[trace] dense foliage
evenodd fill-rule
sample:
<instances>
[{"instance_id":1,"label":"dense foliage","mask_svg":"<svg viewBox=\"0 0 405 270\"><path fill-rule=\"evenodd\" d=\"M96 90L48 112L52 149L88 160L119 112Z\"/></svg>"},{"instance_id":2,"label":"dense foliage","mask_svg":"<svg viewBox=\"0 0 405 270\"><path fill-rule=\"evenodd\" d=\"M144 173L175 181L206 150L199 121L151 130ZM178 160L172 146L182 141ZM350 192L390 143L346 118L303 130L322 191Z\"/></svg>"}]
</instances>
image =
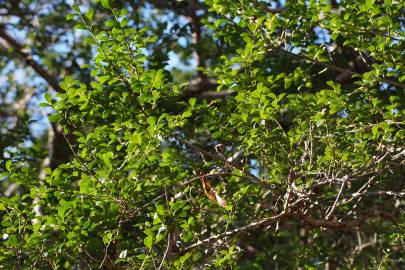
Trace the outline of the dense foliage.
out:
<instances>
[{"instance_id":1,"label":"dense foliage","mask_svg":"<svg viewBox=\"0 0 405 270\"><path fill-rule=\"evenodd\" d=\"M34 70L56 93L49 91L38 108L50 111L51 135L34 136L29 128L34 109L18 110L25 90L20 87L11 87L13 77L0 87L4 102L9 104L2 114L0 149L2 175L0 265L5 268L38 269L294 269L403 269L404 231L405 166L404 128L404 91L405 5L400 1L288 1L282 4L272 1L247 0L127 1L102 0L73 6L65 20L49 11L39 16L56 32L38 32L31 45L37 49L33 57L7 33L7 24L0 22L0 36L10 48L2 57L15 57ZM17 11L11 2L0 7L11 14L26 12L19 22L29 28L33 1L26 1L27 10ZM58 44L57 53L65 39L73 45L66 55L48 54L45 44ZM167 69L170 53L177 53L179 58L175 67ZM69 10L69 5L55 1L55 13ZM52 72L59 67L62 81ZM65 32L75 24L76 34ZM189 66L190 62L198 67L195 72Z\"/></svg>"}]
</instances>

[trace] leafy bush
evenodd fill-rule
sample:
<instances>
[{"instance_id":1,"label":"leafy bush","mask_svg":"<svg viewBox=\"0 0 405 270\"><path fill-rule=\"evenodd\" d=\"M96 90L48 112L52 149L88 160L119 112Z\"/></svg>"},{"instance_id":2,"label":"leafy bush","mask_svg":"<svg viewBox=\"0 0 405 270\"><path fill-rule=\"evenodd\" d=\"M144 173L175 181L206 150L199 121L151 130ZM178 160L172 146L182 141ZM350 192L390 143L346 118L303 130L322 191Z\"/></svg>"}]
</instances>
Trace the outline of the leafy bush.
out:
<instances>
[{"instance_id":1,"label":"leafy bush","mask_svg":"<svg viewBox=\"0 0 405 270\"><path fill-rule=\"evenodd\" d=\"M404 265L404 148L403 114L404 82L404 37L403 4L393 1L343 1L339 5L322 1L288 1L284 7L272 8L263 1L206 0L211 15L201 21L224 49L215 62L200 69L199 80L215 79L216 95L208 98L203 95L189 95L188 89L148 50L158 39L148 27L135 30L125 8L115 8L114 3L102 0L100 5L111 12L102 30L92 23L97 11L76 6L67 17L77 23L75 29L88 31L87 41L97 50L94 59L83 68L91 71L91 82L87 83L66 75L60 85L63 90L54 97L47 95L45 105L55 109L49 120L62 127L72 158L52 170L47 168L44 178L37 177L38 169L14 158L4 163L5 177L25 188L21 195L2 198L0 206L2 242L0 248L0 264L5 267L43 269L133 268L138 269L382 269L401 269Z\"/></svg>"}]
</instances>

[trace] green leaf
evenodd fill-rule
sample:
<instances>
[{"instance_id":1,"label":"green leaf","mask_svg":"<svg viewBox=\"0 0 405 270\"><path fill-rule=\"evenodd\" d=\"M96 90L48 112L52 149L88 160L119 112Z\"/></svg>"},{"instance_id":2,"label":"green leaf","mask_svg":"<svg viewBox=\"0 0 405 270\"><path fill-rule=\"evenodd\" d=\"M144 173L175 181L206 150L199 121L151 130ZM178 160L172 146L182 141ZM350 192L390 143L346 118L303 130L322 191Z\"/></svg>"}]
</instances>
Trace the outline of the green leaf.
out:
<instances>
[{"instance_id":1,"label":"green leaf","mask_svg":"<svg viewBox=\"0 0 405 270\"><path fill-rule=\"evenodd\" d=\"M372 132L373 136L378 136L379 132L379 125L374 125L372 128Z\"/></svg>"},{"instance_id":2,"label":"green leaf","mask_svg":"<svg viewBox=\"0 0 405 270\"><path fill-rule=\"evenodd\" d=\"M49 121L53 123L58 121L62 119L61 115L57 113L55 113L53 114L48 117Z\"/></svg>"},{"instance_id":3,"label":"green leaf","mask_svg":"<svg viewBox=\"0 0 405 270\"><path fill-rule=\"evenodd\" d=\"M87 19L91 21L93 19L94 13L94 9L90 8L86 13L85 15L87 18Z\"/></svg>"},{"instance_id":4,"label":"green leaf","mask_svg":"<svg viewBox=\"0 0 405 270\"><path fill-rule=\"evenodd\" d=\"M83 23L81 22L77 24L74 26L74 29L79 30L87 30L87 26Z\"/></svg>"},{"instance_id":5,"label":"green leaf","mask_svg":"<svg viewBox=\"0 0 405 270\"><path fill-rule=\"evenodd\" d=\"M194 107L196 103L196 98L190 98L189 101L189 105L190 103L191 107Z\"/></svg>"},{"instance_id":6,"label":"green leaf","mask_svg":"<svg viewBox=\"0 0 405 270\"><path fill-rule=\"evenodd\" d=\"M66 20L73 20L71 19L75 18L76 14L75 14L70 13L66 15Z\"/></svg>"},{"instance_id":7,"label":"green leaf","mask_svg":"<svg viewBox=\"0 0 405 270\"><path fill-rule=\"evenodd\" d=\"M7 171L10 172L11 172L11 168L12 162L11 160L7 160L6 164L5 165Z\"/></svg>"},{"instance_id":8,"label":"green leaf","mask_svg":"<svg viewBox=\"0 0 405 270\"><path fill-rule=\"evenodd\" d=\"M78 13L81 13L80 9L78 5L72 5L72 9Z\"/></svg>"},{"instance_id":9,"label":"green leaf","mask_svg":"<svg viewBox=\"0 0 405 270\"><path fill-rule=\"evenodd\" d=\"M129 13L128 9L124 8L126 9L121 9L120 14L120 16L124 16L128 14Z\"/></svg>"},{"instance_id":10,"label":"green leaf","mask_svg":"<svg viewBox=\"0 0 405 270\"><path fill-rule=\"evenodd\" d=\"M242 122L247 122L249 115L247 113L243 113L241 116L241 119L244 121Z\"/></svg>"},{"instance_id":11,"label":"green leaf","mask_svg":"<svg viewBox=\"0 0 405 270\"><path fill-rule=\"evenodd\" d=\"M191 116L192 116L192 112L190 110L186 110L184 113L183 111L182 118L187 118Z\"/></svg>"},{"instance_id":12,"label":"green leaf","mask_svg":"<svg viewBox=\"0 0 405 270\"><path fill-rule=\"evenodd\" d=\"M121 28L124 28L128 25L129 21L127 18L124 18L120 23Z\"/></svg>"},{"instance_id":13,"label":"green leaf","mask_svg":"<svg viewBox=\"0 0 405 270\"><path fill-rule=\"evenodd\" d=\"M147 118L147 124L148 122L150 126L155 126L156 124L156 119L152 116L151 116Z\"/></svg>"},{"instance_id":14,"label":"green leaf","mask_svg":"<svg viewBox=\"0 0 405 270\"><path fill-rule=\"evenodd\" d=\"M153 237L152 235L148 235L145 239L144 237L144 243L146 247L150 249L152 247L153 243Z\"/></svg>"},{"instance_id":15,"label":"green leaf","mask_svg":"<svg viewBox=\"0 0 405 270\"><path fill-rule=\"evenodd\" d=\"M6 227L10 227L12 224L9 220L3 219L1 223L2 226Z\"/></svg>"},{"instance_id":16,"label":"green leaf","mask_svg":"<svg viewBox=\"0 0 405 270\"><path fill-rule=\"evenodd\" d=\"M105 26L109 27L113 27L117 25L115 24L117 24L115 20L111 19L110 19L105 22Z\"/></svg>"},{"instance_id":17,"label":"green leaf","mask_svg":"<svg viewBox=\"0 0 405 270\"><path fill-rule=\"evenodd\" d=\"M77 235L75 233L70 231L69 233L68 231L67 238L70 239L71 239L75 237Z\"/></svg>"},{"instance_id":18,"label":"green leaf","mask_svg":"<svg viewBox=\"0 0 405 270\"><path fill-rule=\"evenodd\" d=\"M188 252L180 258L180 261L183 265L184 263L184 262L188 260L191 256L193 254L190 252Z\"/></svg>"},{"instance_id":19,"label":"green leaf","mask_svg":"<svg viewBox=\"0 0 405 270\"><path fill-rule=\"evenodd\" d=\"M109 244L111 242L113 234L112 232L109 232L103 236L103 243L105 244Z\"/></svg>"},{"instance_id":20,"label":"green leaf","mask_svg":"<svg viewBox=\"0 0 405 270\"><path fill-rule=\"evenodd\" d=\"M51 99L51 95L48 93L47 92L44 96L45 100L49 103L47 104L52 104Z\"/></svg>"},{"instance_id":21,"label":"green leaf","mask_svg":"<svg viewBox=\"0 0 405 270\"><path fill-rule=\"evenodd\" d=\"M101 3L104 8L111 9L110 1L108 0L101 0Z\"/></svg>"}]
</instances>

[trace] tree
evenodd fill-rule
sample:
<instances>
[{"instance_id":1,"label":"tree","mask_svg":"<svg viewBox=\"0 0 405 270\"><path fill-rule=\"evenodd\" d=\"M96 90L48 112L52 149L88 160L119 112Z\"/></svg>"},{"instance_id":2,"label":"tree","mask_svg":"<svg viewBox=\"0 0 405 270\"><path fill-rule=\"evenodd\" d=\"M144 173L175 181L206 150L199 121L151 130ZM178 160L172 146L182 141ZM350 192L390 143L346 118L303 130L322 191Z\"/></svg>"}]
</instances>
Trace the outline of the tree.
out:
<instances>
[{"instance_id":1,"label":"tree","mask_svg":"<svg viewBox=\"0 0 405 270\"><path fill-rule=\"evenodd\" d=\"M404 102L404 4L392 1L289 1L284 4L248 0L126 1L103 0L99 3L74 5L65 22L48 13L43 17L56 29L69 29L73 21L80 36L71 52L68 63L81 59L70 72L65 62L62 83L51 70L57 62L38 61L51 57L38 48L34 58L11 34L5 25L0 25L0 35L17 59L23 60L58 93L45 95L40 107L52 109L49 143L33 136L27 128L29 112L13 115L11 109L5 110L4 117L17 117L20 129L5 123L1 144L3 172L0 177L6 187L16 186L0 200L1 227L0 264L5 267L43 269L54 268L103 269L258 269L331 268L335 269L403 268L404 230L404 133L403 128ZM167 68L169 54L174 52L185 62L194 59L196 70ZM10 14L31 11L15 8L13 3L6 3L4 8ZM48 38L43 34L45 44L52 44L51 34ZM30 95L18 90L13 97ZM16 101L9 106L21 111ZM28 139L31 143L18 143Z\"/></svg>"}]
</instances>

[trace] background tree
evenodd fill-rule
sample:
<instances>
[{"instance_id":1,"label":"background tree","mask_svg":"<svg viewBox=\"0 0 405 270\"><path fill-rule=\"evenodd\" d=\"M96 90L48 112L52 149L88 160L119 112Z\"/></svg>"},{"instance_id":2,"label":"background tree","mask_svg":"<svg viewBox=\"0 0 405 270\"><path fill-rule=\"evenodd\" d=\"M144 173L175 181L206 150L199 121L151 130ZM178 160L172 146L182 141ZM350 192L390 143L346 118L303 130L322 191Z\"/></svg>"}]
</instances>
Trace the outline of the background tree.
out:
<instances>
[{"instance_id":1,"label":"background tree","mask_svg":"<svg viewBox=\"0 0 405 270\"><path fill-rule=\"evenodd\" d=\"M207 269L376 268L401 269L404 264L401 252L404 247L404 148L403 144L404 56L404 4L392 1L290 1L286 2L241 0L173 1L102 1L98 3L77 2L64 20L70 4L62 1L11 1L0 4L2 15L0 33L5 59L2 72L15 74L3 79L1 136L3 196L0 205L2 236L0 262L4 267L44 269L51 268L80 268ZM39 131L44 118L36 116L52 112L47 136ZM55 92L44 94L50 86Z\"/></svg>"}]
</instances>

